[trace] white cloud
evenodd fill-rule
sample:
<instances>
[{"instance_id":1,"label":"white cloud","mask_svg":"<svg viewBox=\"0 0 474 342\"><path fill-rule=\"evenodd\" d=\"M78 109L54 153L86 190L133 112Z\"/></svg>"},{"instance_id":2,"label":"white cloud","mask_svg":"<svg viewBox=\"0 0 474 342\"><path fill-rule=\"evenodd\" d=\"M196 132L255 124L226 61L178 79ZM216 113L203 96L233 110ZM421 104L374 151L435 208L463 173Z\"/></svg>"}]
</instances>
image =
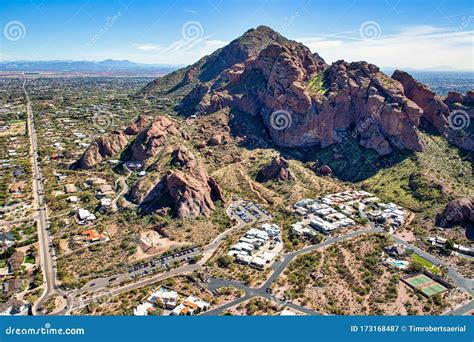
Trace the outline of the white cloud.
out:
<instances>
[{"instance_id":1,"label":"white cloud","mask_svg":"<svg viewBox=\"0 0 474 342\"><path fill-rule=\"evenodd\" d=\"M155 51L160 50L163 48L159 45L153 44L137 44L134 46L140 50L147 51Z\"/></svg>"},{"instance_id":2,"label":"white cloud","mask_svg":"<svg viewBox=\"0 0 474 342\"><path fill-rule=\"evenodd\" d=\"M163 46L156 44L149 43L141 44L135 44L134 47L142 52L133 56L133 60L146 63L175 64L191 64L203 57L228 44L228 42L219 40L210 40L208 36L200 38L187 40L182 39L172 43L168 46Z\"/></svg>"},{"instance_id":3,"label":"white cloud","mask_svg":"<svg viewBox=\"0 0 474 342\"><path fill-rule=\"evenodd\" d=\"M405 27L396 34L390 35L384 35L382 25L380 39L363 39L359 34L358 30L343 34L337 34L296 39L306 45L313 51L318 53L328 62L333 62L340 59L351 61L365 60L380 66L422 68L430 68L440 66L449 66L457 69L474 70L474 31L470 30L465 31L425 25L421 26Z\"/></svg>"}]
</instances>

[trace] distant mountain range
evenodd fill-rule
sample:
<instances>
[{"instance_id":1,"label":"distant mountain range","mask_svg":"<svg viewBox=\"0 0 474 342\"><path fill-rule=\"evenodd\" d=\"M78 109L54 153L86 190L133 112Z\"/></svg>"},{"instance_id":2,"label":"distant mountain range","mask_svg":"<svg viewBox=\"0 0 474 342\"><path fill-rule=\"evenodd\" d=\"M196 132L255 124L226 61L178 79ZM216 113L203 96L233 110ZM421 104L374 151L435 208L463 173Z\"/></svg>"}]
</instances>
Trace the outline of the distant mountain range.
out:
<instances>
[{"instance_id":1,"label":"distant mountain range","mask_svg":"<svg viewBox=\"0 0 474 342\"><path fill-rule=\"evenodd\" d=\"M101 61L82 61L66 60L44 61L8 61L0 62L0 71L84 71L112 72L117 71L126 72L139 71L164 71L169 72L181 67L183 65L150 64L142 64L133 62L126 60L116 60L108 59Z\"/></svg>"}]
</instances>

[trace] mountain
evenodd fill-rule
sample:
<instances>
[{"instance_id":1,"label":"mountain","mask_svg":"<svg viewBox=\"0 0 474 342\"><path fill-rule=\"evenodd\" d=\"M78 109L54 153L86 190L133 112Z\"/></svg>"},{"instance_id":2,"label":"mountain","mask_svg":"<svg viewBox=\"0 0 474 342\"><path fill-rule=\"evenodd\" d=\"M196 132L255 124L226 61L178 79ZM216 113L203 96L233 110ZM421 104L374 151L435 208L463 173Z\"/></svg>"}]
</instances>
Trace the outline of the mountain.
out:
<instances>
[{"instance_id":1,"label":"mountain","mask_svg":"<svg viewBox=\"0 0 474 342\"><path fill-rule=\"evenodd\" d=\"M153 65L136 63L126 60L116 60L108 59L101 61L79 61L69 60L47 61L8 61L0 62L0 71L56 71L60 72L71 71L97 71L105 72L122 71L122 72L129 71L158 71L169 72L174 70L180 66L166 65Z\"/></svg>"},{"instance_id":2,"label":"mountain","mask_svg":"<svg viewBox=\"0 0 474 342\"><path fill-rule=\"evenodd\" d=\"M328 65L317 53L313 53L302 44L285 38L268 27L259 26L194 64L151 82L140 93L145 96L174 95L181 97L177 110L185 116L209 114L226 107L249 114L262 120L275 144L281 147L327 146L340 143L352 136L365 148L374 150L380 155L389 155L395 150L424 151L424 147L419 132L421 123L428 122L444 137L452 133L448 120L452 109L433 93L429 95L441 104L434 115L423 100L406 94L402 80L389 77L376 66L367 62L348 62L341 60ZM471 107L462 105L462 109L473 115ZM425 87L421 83L416 87Z\"/></svg>"},{"instance_id":3,"label":"mountain","mask_svg":"<svg viewBox=\"0 0 474 342\"><path fill-rule=\"evenodd\" d=\"M90 145L74 167L84 169L92 169L109 158L121 159L123 165L139 163L146 172L130 189L127 197L144 212L155 212L165 215L169 210L178 218L210 217L220 203L237 192L241 198L254 198L274 206L312 196L314 192L340 190L342 186L337 179L325 179L333 174L345 180L367 182L367 189L387 189L387 184L398 186L393 196L410 190L408 180L419 180L413 187L415 193L430 187L429 172L421 177L411 176L421 168L429 171L435 166L444 170L444 165L452 160L457 163L449 171L457 169L464 161L447 142L472 151L474 134L466 134L452 118L457 113L473 116L474 91L464 95L450 92L447 97L441 97L407 73L397 70L391 78L371 63L338 61L330 65L302 44L289 40L267 27L261 26L246 32L228 45L190 65L150 82L137 95L148 98L161 97L174 104L174 108L158 107L153 119L142 116L129 127L102 136ZM467 173L458 172L455 177L451 174L442 179L458 184L467 177ZM431 207L431 200L420 203L411 200L408 193L406 203L415 209L421 206ZM395 177L390 170L402 175L399 183L392 181ZM434 163L428 158L434 155L443 162Z\"/></svg>"}]
</instances>

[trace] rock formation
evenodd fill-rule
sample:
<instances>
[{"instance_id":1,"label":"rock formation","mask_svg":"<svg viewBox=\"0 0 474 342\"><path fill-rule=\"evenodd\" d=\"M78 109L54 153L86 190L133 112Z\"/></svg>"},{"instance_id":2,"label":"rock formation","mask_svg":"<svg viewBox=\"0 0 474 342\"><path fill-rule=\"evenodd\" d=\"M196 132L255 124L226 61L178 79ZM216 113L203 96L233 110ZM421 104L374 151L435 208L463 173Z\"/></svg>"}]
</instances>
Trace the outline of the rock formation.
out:
<instances>
[{"instance_id":1,"label":"rock formation","mask_svg":"<svg viewBox=\"0 0 474 342\"><path fill-rule=\"evenodd\" d=\"M132 144L132 156L133 160L144 160L156 154L159 147L163 145L165 140L168 135L178 135L178 130L174 122L165 116L157 116L153 122L151 127L147 128L150 122L147 116L140 115L133 123L122 131L116 131L99 138L90 145L81 157L77 164L79 168L88 169L94 166L102 161L123 151L133 137L135 138Z\"/></svg>"},{"instance_id":2,"label":"rock formation","mask_svg":"<svg viewBox=\"0 0 474 342\"><path fill-rule=\"evenodd\" d=\"M453 224L465 224L474 223L474 199L467 197L450 201L446 206L443 212L438 219L438 225L445 226Z\"/></svg>"},{"instance_id":3,"label":"rock formation","mask_svg":"<svg viewBox=\"0 0 474 342\"><path fill-rule=\"evenodd\" d=\"M155 202L159 204L160 200L169 196L174 205L174 212L176 217L181 218L194 218L201 215L208 217L215 209L215 201L224 201L222 192L219 186L213 178L209 176L204 167L198 163L194 155L185 146L181 146L173 151L171 164L176 167L162 178L151 182L145 179L140 180L131 190L131 197L136 203L147 206L151 202Z\"/></svg>"},{"instance_id":4,"label":"rock formation","mask_svg":"<svg viewBox=\"0 0 474 342\"><path fill-rule=\"evenodd\" d=\"M227 46L169 78L175 86L167 91L185 90L181 85L192 67L196 76L191 84L187 81L186 89L190 89L178 108L186 115L211 113L228 106L261 118L265 124L274 143L283 147L298 147L316 145L323 147L340 142L350 136L358 139L361 145L384 155L391 153L394 148L420 151L424 148L417 129L423 112L419 106L405 96L402 84L384 74L374 65L364 62L348 63L340 60L329 67L318 54L314 54L304 45L286 39L266 26L248 32ZM159 93L165 91L165 80L157 80L143 89L148 95L153 88ZM215 64L211 69L211 61Z\"/></svg>"},{"instance_id":5,"label":"rock formation","mask_svg":"<svg viewBox=\"0 0 474 342\"><path fill-rule=\"evenodd\" d=\"M437 96L428 86L416 80L409 74L403 71L396 70L392 76L392 78L400 82L403 86L405 95L423 109L424 113L424 118L442 135L446 136L448 132L448 122L449 108L443 101L441 97Z\"/></svg>"},{"instance_id":6,"label":"rock formation","mask_svg":"<svg viewBox=\"0 0 474 342\"><path fill-rule=\"evenodd\" d=\"M452 144L470 151L474 151L474 135L468 133L468 127L474 119L474 91L469 91L465 96L456 92L449 92L446 98L438 96L426 85L414 79L412 76L405 72L397 70L392 77L400 82L404 88L405 95L423 109L423 117L437 132L448 140Z\"/></svg>"},{"instance_id":7,"label":"rock formation","mask_svg":"<svg viewBox=\"0 0 474 342\"><path fill-rule=\"evenodd\" d=\"M128 142L128 137L125 133L121 132L115 132L99 138L90 145L83 154L78 163L79 167L83 169L88 169L94 166L99 163L106 158L111 157L117 154L124 149Z\"/></svg>"},{"instance_id":8,"label":"rock formation","mask_svg":"<svg viewBox=\"0 0 474 342\"><path fill-rule=\"evenodd\" d=\"M131 147L132 159L134 160L143 161L157 155L157 154L165 144L168 136L178 136L179 132L175 123L166 116L157 116L153 122L148 128L138 135Z\"/></svg>"},{"instance_id":9,"label":"rock formation","mask_svg":"<svg viewBox=\"0 0 474 342\"><path fill-rule=\"evenodd\" d=\"M319 169L319 173L324 176L327 176L332 175L332 169L327 165L322 165Z\"/></svg>"},{"instance_id":10,"label":"rock formation","mask_svg":"<svg viewBox=\"0 0 474 342\"><path fill-rule=\"evenodd\" d=\"M264 166L258 173L256 179L260 182L265 182L269 180L289 181L294 180L294 177L289 169L289 164L287 160L279 156L277 156L272 159L270 163Z\"/></svg>"},{"instance_id":11,"label":"rock formation","mask_svg":"<svg viewBox=\"0 0 474 342\"><path fill-rule=\"evenodd\" d=\"M148 118L141 114L133 123L122 131L116 131L99 138L90 145L83 154L77 163L77 166L82 169L88 169L94 166L104 160L117 154L123 150L128 143L130 138L137 134L149 124Z\"/></svg>"},{"instance_id":12,"label":"rock formation","mask_svg":"<svg viewBox=\"0 0 474 342\"><path fill-rule=\"evenodd\" d=\"M136 119L137 120L124 130L125 135L136 135L142 131L148 126L150 122L148 117L144 115L141 115Z\"/></svg>"}]
</instances>

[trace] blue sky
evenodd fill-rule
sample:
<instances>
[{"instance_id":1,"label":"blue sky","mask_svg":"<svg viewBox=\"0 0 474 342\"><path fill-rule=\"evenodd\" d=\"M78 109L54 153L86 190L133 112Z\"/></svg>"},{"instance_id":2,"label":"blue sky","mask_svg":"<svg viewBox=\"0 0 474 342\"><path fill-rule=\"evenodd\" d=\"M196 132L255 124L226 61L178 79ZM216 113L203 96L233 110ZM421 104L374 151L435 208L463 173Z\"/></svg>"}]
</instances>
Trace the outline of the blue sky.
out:
<instances>
[{"instance_id":1,"label":"blue sky","mask_svg":"<svg viewBox=\"0 0 474 342\"><path fill-rule=\"evenodd\" d=\"M474 70L473 60L474 26L474 2L461 0L454 1L438 0L427 1L383 0L374 1L360 0L331 1L301 0L236 0L163 0L159 1L129 0L92 1L84 0L1 0L0 5L0 22L2 30L0 52L0 60L36 60L69 59L81 60L124 59L145 63L188 64L226 44L250 28L260 25L268 25L289 38L301 41L330 62L340 59L350 60L367 60L381 66L427 68L443 65L460 69Z\"/></svg>"}]
</instances>

